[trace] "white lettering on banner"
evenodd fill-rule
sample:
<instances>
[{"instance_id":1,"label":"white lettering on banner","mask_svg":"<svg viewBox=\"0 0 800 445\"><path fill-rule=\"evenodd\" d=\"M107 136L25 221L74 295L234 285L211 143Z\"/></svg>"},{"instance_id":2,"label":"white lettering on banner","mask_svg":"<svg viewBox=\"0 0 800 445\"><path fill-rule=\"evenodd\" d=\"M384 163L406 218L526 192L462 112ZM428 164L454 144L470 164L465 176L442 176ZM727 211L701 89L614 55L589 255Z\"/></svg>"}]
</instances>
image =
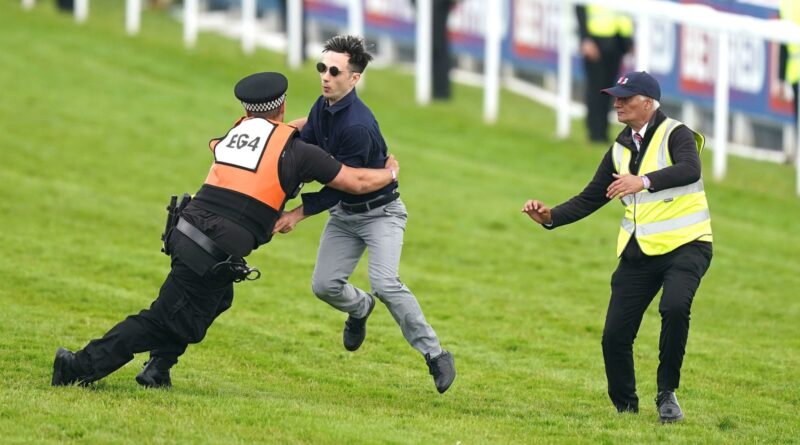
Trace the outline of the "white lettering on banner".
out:
<instances>
[{"instance_id":1,"label":"white lettering on banner","mask_svg":"<svg viewBox=\"0 0 800 445\"><path fill-rule=\"evenodd\" d=\"M275 127L272 123L264 119L248 119L230 131L214 148L215 162L248 170L255 171L263 155L267 142Z\"/></svg>"},{"instance_id":2,"label":"white lettering on banner","mask_svg":"<svg viewBox=\"0 0 800 445\"><path fill-rule=\"evenodd\" d=\"M485 28L486 22L484 9L485 5L484 0L464 0L457 3L451 12L448 21L448 27L449 31L463 34L481 36L485 35Z\"/></svg>"},{"instance_id":3,"label":"white lettering on banner","mask_svg":"<svg viewBox=\"0 0 800 445\"><path fill-rule=\"evenodd\" d=\"M324 4L322 5L333 6L340 8L347 8L349 5L349 0L312 0L311 3Z\"/></svg>"},{"instance_id":4,"label":"white lettering on banner","mask_svg":"<svg viewBox=\"0 0 800 445\"><path fill-rule=\"evenodd\" d=\"M730 39L730 53L737 55L731 58L731 74L730 79L732 88L741 91L752 94L758 94L764 85L766 73L766 65L765 44L762 40L753 37L737 35L732 35Z\"/></svg>"},{"instance_id":5,"label":"white lettering on banner","mask_svg":"<svg viewBox=\"0 0 800 445\"><path fill-rule=\"evenodd\" d=\"M712 91L716 76L717 65L716 54L717 41L715 36L700 30L687 27L683 27L682 34L681 83L686 90L696 92L708 92ZM765 45L762 40L748 36L732 35L729 40L730 54L736 56L730 58L729 68L731 89L750 94L756 94L762 91L766 78L766 64Z\"/></svg>"},{"instance_id":6,"label":"white lettering on banner","mask_svg":"<svg viewBox=\"0 0 800 445\"><path fill-rule=\"evenodd\" d=\"M650 63L650 71L657 74L667 75L673 71L675 62L675 24L663 20L661 21L651 21L649 49Z\"/></svg>"},{"instance_id":7,"label":"white lettering on banner","mask_svg":"<svg viewBox=\"0 0 800 445\"><path fill-rule=\"evenodd\" d=\"M514 0L514 13L513 40L514 44L543 50L556 51L557 46L559 19L559 5L551 1L531 0Z\"/></svg>"},{"instance_id":8,"label":"white lettering on banner","mask_svg":"<svg viewBox=\"0 0 800 445\"><path fill-rule=\"evenodd\" d=\"M382 16L401 21L411 22L415 21L415 10L410 1L382 0L365 0L365 10L366 14Z\"/></svg>"},{"instance_id":9,"label":"white lettering on banner","mask_svg":"<svg viewBox=\"0 0 800 445\"><path fill-rule=\"evenodd\" d=\"M681 43L682 55L680 67L680 75L682 83L696 86L687 88L693 90L702 90L702 85L711 85L714 78L714 71L711 59L712 52L710 48L714 43L712 38L713 37L699 29L683 26L681 34L682 38Z\"/></svg>"}]
</instances>

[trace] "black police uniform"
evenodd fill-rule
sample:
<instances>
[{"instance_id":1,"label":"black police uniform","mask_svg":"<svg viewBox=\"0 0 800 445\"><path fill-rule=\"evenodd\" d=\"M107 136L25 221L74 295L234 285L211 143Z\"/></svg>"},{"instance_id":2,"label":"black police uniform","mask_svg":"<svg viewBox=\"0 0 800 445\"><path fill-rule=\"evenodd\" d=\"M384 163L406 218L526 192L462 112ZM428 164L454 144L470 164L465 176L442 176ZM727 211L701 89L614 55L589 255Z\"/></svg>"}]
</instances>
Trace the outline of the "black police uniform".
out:
<instances>
[{"instance_id":1,"label":"black police uniform","mask_svg":"<svg viewBox=\"0 0 800 445\"><path fill-rule=\"evenodd\" d=\"M53 385L94 382L111 373L132 359L134 353L152 351L152 356L161 358L167 370L185 350L188 344L201 342L214 319L231 306L233 297L233 284L238 275L228 267L209 267L220 262L180 230L171 230L166 246L171 255L171 269L156 299L149 308L127 318L115 326L101 338L93 340L83 349L73 353L59 348L54 365ZM181 214L183 219L213 241L216 246L232 257L242 259L260 245L269 242L272 230L279 214L253 198L236 192L205 184ZM325 184L335 179L342 165L318 147L305 143L295 137L288 142L278 165L280 183L284 191L296 191L302 182L317 181ZM235 91L242 102L265 102L280 99L286 90L286 78L276 73L258 73L255 91Z\"/></svg>"}]
</instances>

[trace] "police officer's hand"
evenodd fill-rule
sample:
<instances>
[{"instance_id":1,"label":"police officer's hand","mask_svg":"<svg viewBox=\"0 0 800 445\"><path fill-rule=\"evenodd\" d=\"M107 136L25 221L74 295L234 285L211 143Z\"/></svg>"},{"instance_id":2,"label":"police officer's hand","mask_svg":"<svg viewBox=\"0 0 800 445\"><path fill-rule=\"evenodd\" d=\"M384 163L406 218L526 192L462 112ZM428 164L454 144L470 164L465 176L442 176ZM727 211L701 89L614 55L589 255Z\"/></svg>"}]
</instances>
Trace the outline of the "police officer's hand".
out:
<instances>
[{"instance_id":1,"label":"police officer's hand","mask_svg":"<svg viewBox=\"0 0 800 445\"><path fill-rule=\"evenodd\" d=\"M387 158L384 167L385 168L395 171L395 175L399 177L400 167L399 168L399 163L396 158L392 155L390 154Z\"/></svg>"},{"instance_id":2,"label":"police officer's hand","mask_svg":"<svg viewBox=\"0 0 800 445\"><path fill-rule=\"evenodd\" d=\"M528 200L523 207L521 211L527 214L531 219L540 224L551 224L552 222L551 209L543 204L541 201L535 200Z\"/></svg>"},{"instance_id":3,"label":"police officer's hand","mask_svg":"<svg viewBox=\"0 0 800 445\"><path fill-rule=\"evenodd\" d=\"M640 192L644 189L644 182L641 177L629 174L620 175L616 173L612 175L617 179L608 186L606 195L608 199L621 198L626 196Z\"/></svg>"},{"instance_id":4,"label":"police officer's hand","mask_svg":"<svg viewBox=\"0 0 800 445\"><path fill-rule=\"evenodd\" d=\"M272 231L273 235L279 232L284 234L288 233L302 220L306 217L303 212L303 206L300 206L288 212L284 212L277 221Z\"/></svg>"}]
</instances>

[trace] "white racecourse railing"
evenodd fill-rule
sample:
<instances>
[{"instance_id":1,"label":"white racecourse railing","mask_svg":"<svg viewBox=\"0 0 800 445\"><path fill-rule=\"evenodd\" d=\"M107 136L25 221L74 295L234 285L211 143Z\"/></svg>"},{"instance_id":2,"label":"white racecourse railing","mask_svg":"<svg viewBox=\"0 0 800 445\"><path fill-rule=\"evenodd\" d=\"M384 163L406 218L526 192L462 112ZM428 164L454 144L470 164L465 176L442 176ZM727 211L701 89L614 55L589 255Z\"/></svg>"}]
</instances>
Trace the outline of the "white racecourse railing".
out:
<instances>
[{"instance_id":1,"label":"white racecourse railing","mask_svg":"<svg viewBox=\"0 0 800 445\"><path fill-rule=\"evenodd\" d=\"M126 30L127 34L132 36L138 34L140 30L141 16L141 11L142 5L141 0L126 0Z\"/></svg>"},{"instance_id":2,"label":"white racecourse railing","mask_svg":"<svg viewBox=\"0 0 800 445\"><path fill-rule=\"evenodd\" d=\"M302 65L303 45L303 0L287 0L287 48L288 64L291 69L297 69Z\"/></svg>"},{"instance_id":3,"label":"white racecourse railing","mask_svg":"<svg viewBox=\"0 0 800 445\"><path fill-rule=\"evenodd\" d=\"M571 51L574 36L573 27L574 8L577 4L602 6L630 14L636 22L635 48L648 48L651 37L649 24L659 19L704 30L716 35L717 57L714 97L713 173L715 180L723 179L726 173L727 159L730 76L730 36L746 35L777 43L800 43L800 26L786 21L760 19L743 15L721 12L704 5L674 3L661 0L561 0L558 46L557 103L557 137L564 138L570 134L571 86ZM494 123L498 116L501 61L500 57L504 26L505 1L484 0L486 27L484 77L484 122ZM416 101L421 105L427 105L431 99L432 31L432 0L417 0L416 59ZM301 55L303 0L288 0L287 5L287 54L290 69L301 66ZM242 49L248 54L255 49L255 0L243 0L242 25ZM199 9L198 0L184 0L184 42L187 48L194 47L197 38ZM364 27L364 10L362 0L348 0L348 32L362 35ZM126 31L132 35L137 34L140 26L141 0L126 0ZM90 0L74 0L74 14L77 24L87 20ZM800 127L795 132L796 193L800 196ZM643 71L649 69L649 53L645 50L636 53L636 68ZM36 0L22 0L22 8L32 9Z\"/></svg>"},{"instance_id":4,"label":"white racecourse railing","mask_svg":"<svg viewBox=\"0 0 800 445\"><path fill-rule=\"evenodd\" d=\"M432 85L432 0L417 0L417 7L416 50L415 49L416 65L415 69L416 81L416 100L419 105L426 105L431 102Z\"/></svg>"},{"instance_id":5,"label":"white racecourse railing","mask_svg":"<svg viewBox=\"0 0 800 445\"><path fill-rule=\"evenodd\" d=\"M768 20L717 11L705 5L684 4L654 0L562 0L561 29L571 29L572 10L576 4L603 6L630 14L636 22L636 48L649 48L650 34L648 24L655 20L664 20L709 31L717 37L717 58L714 100L713 173L715 179L720 180L726 175L727 157L730 77L729 73L730 55L729 44L731 35L746 35L780 43L800 43L800 26L786 21ZM569 122L568 112L571 95L569 47L568 35L562 32L559 42L559 105L556 109L559 116L558 136L565 137L569 132ZM800 196L800 127L795 132L796 193ZM636 65L638 70L647 70L649 66L646 50L636 54Z\"/></svg>"}]
</instances>

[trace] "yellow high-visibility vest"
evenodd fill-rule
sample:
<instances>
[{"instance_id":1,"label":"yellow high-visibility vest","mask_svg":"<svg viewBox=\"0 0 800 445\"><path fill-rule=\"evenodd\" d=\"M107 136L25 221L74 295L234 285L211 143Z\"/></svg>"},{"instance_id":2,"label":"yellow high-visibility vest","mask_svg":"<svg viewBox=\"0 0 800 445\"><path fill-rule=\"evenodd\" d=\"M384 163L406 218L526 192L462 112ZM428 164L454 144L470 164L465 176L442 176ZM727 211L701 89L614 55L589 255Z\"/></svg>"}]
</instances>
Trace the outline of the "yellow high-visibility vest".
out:
<instances>
[{"instance_id":1,"label":"yellow high-visibility vest","mask_svg":"<svg viewBox=\"0 0 800 445\"><path fill-rule=\"evenodd\" d=\"M617 242L617 256L621 255L631 236L635 236L643 253L650 256L665 254L687 243L697 240L712 242L709 208L701 179L691 184L650 193L646 190L622 198L622 202L625 207ZM657 128L644 154L638 174L644 175L673 165L668 146L669 135L682 123L673 119L667 118ZM629 166L632 154L631 150L616 142L612 149L612 157L615 169L620 174L630 173ZM698 153L704 148L704 137L699 133L693 131Z\"/></svg>"},{"instance_id":2,"label":"yellow high-visibility vest","mask_svg":"<svg viewBox=\"0 0 800 445\"><path fill-rule=\"evenodd\" d=\"M800 44L787 44L788 56L785 75L787 83L796 83L800 82ZM780 15L782 19L789 20L796 24L800 25L800 1L796 0L781 0L780 7Z\"/></svg>"},{"instance_id":3,"label":"yellow high-visibility vest","mask_svg":"<svg viewBox=\"0 0 800 445\"><path fill-rule=\"evenodd\" d=\"M586 6L587 22L587 31L591 36L600 37L611 37L618 35L625 37L631 37L633 34L633 21L626 15L618 13L611 9L595 6Z\"/></svg>"}]
</instances>

